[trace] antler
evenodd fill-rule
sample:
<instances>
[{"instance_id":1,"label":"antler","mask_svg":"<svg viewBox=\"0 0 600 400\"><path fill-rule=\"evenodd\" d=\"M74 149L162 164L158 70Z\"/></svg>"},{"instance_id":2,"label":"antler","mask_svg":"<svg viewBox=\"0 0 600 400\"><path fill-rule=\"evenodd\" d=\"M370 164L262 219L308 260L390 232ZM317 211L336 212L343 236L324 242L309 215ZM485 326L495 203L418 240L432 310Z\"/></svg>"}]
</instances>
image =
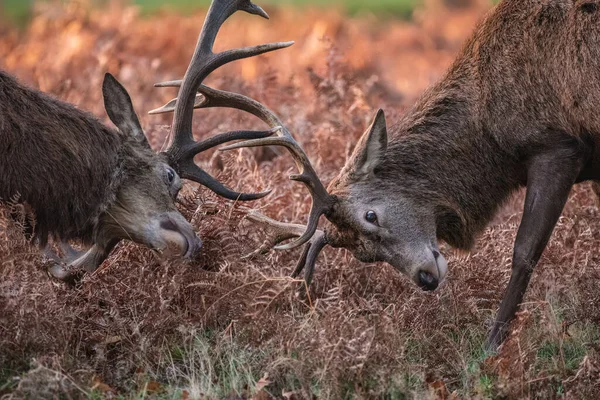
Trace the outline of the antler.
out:
<instances>
[{"instance_id":1,"label":"antler","mask_svg":"<svg viewBox=\"0 0 600 400\"><path fill-rule=\"evenodd\" d=\"M303 183L308 189L312 197L312 205L306 229L304 233L299 235L299 239L289 244L275 247L276 249L283 250L296 248L308 242L316 233L320 216L327 213L331 209L335 202L335 197L330 195L325 188L311 164L306 154L287 129L283 125L276 115L266 108L258 103L254 105L260 105L260 116L255 114L265 121L272 127L279 126L276 137L268 137L245 141L230 145L223 148L220 150L231 150L246 147L269 146L282 146L288 149L294 159L300 174L291 175L289 179ZM209 97L219 94L212 90L209 92L203 91L204 95Z\"/></svg>"},{"instance_id":2,"label":"antler","mask_svg":"<svg viewBox=\"0 0 600 400\"><path fill-rule=\"evenodd\" d=\"M169 163L182 178L195 181L205 186L221 196L229 199L246 201L262 198L271 192L245 194L236 192L226 187L195 164L193 160L195 155L201 152L230 141L264 138L276 133L276 129L265 131L238 131L224 133L200 142L194 141L192 131L193 109L208 107L207 102L212 103L209 107L226 107L237 108L248 111L244 98L240 101L236 94L229 102L229 94L219 97L212 99L208 97L197 99L196 92L206 77L217 68L233 61L251 57L291 46L293 42L275 43L214 53L213 48L218 31L224 22L237 11L244 11L268 19L267 13L249 0L213 0L204 23L194 54L182 81L168 82L154 86L161 87L180 86L178 97L159 109L151 111L150 115L174 111L173 123L169 137L172 141L165 153Z\"/></svg>"},{"instance_id":3,"label":"antler","mask_svg":"<svg viewBox=\"0 0 600 400\"><path fill-rule=\"evenodd\" d=\"M329 212L335 203L335 197L330 195L318 177L306 154L277 116L261 103L240 94L218 90L202 85L204 78L218 67L228 62L291 46L292 42L277 43L213 54L212 49L216 34L223 22L237 10L242 10L268 18L267 14L259 7L246 0L213 0L192 60L183 80L166 82L154 85L158 87L180 87L179 95L164 106L149 113L154 114L175 112L173 126L171 131L172 141L166 153L170 163L180 174L183 178L191 179L201 183L224 197L245 200L250 200L264 197L268 193L241 194L230 191L193 163L194 154L236 139L243 141L220 149L230 150L246 147L269 146L282 146L288 149L296 163L299 173L289 178L302 183L308 188L312 198L312 205L307 226L280 223L259 214L251 214L250 219L276 228L282 234L272 243L272 247L286 240L297 237L296 241L274 248L282 250L295 248L307 244L294 275L298 275L306 265L306 280L311 280L316 258L327 242L325 234L317 229L320 216ZM193 109L224 107L242 110L257 117L266 123L271 129L267 131L241 131L224 133L200 142L194 142L191 130Z\"/></svg>"},{"instance_id":4,"label":"antler","mask_svg":"<svg viewBox=\"0 0 600 400\"><path fill-rule=\"evenodd\" d=\"M251 221L268 226L273 230L274 236L268 240L255 252L251 254L262 253L282 242L289 239L302 236L307 228L303 225L289 224L276 221L256 212L250 212L246 217ZM307 286L310 286L317 258L324 247L329 244L325 232L316 229L315 232L306 244L301 256L294 271L291 276L295 279L304 269L304 279Z\"/></svg>"},{"instance_id":5,"label":"antler","mask_svg":"<svg viewBox=\"0 0 600 400\"><path fill-rule=\"evenodd\" d=\"M224 147L220 150L230 150L245 147L270 146L283 146L289 150L295 161L300 173L290 177L290 179L301 182L309 189L313 202L306 230L303 234L293 236L299 236L298 240L286 245L275 247L281 250L296 248L308 242L316 233L320 216L328 212L335 202L335 197L330 195L318 177L306 154L295 140L289 131L275 114L262 104L243 95L214 89L201 85L198 89L199 95L195 96L194 108L228 107L243 110L261 119L271 127L271 131L255 132L235 132L219 135L200 143L196 143L195 146L205 148L209 145L213 147L227 140L223 139L235 136L232 140L239 139L251 139ZM179 102L175 99L161 108L151 112L153 113L171 112ZM175 87L183 85L180 80L158 84L162 87ZM273 133L277 133L277 137L270 137ZM241 135L245 134L250 137L242 138Z\"/></svg>"}]
</instances>

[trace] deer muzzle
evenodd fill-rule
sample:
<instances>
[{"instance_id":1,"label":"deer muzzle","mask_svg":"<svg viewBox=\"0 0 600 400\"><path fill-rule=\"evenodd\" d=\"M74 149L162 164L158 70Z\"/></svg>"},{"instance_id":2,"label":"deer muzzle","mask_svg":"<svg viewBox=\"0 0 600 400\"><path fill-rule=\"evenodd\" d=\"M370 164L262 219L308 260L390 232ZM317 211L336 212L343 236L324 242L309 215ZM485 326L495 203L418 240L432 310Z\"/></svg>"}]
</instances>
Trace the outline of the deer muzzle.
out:
<instances>
[{"instance_id":1,"label":"deer muzzle","mask_svg":"<svg viewBox=\"0 0 600 400\"><path fill-rule=\"evenodd\" d=\"M447 262L438 250L432 250L430 260L425 264L420 267L414 279L418 286L427 291L434 291L444 279L447 273Z\"/></svg>"},{"instance_id":2,"label":"deer muzzle","mask_svg":"<svg viewBox=\"0 0 600 400\"><path fill-rule=\"evenodd\" d=\"M180 250L180 255L186 258L191 258L201 248L202 244L201 240L196 236L192 227L187 220L177 213L170 213L161 217L159 227L161 240L164 242L161 247L171 248L174 247Z\"/></svg>"}]
</instances>

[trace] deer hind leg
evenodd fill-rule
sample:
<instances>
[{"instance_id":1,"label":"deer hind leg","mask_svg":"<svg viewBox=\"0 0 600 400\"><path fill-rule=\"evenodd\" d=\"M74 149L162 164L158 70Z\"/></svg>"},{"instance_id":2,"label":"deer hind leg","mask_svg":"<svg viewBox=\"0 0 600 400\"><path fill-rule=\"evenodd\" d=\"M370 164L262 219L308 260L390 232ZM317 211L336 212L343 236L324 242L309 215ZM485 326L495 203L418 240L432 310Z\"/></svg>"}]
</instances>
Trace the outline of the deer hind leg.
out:
<instances>
[{"instance_id":1,"label":"deer hind leg","mask_svg":"<svg viewBox=\"0 0 600 400\"><path fill-rule=\"evenodd\" d=\"M65 249L65 243L61 244L63 251L67 257L65 260L56 261L48 270L49 274L56 278L64 281L73 282L79 280L84 272L94 272L106 259L119 240L114 240L105 245L95 244L86 251L76 251L67 244Z\"/></svg>"},{"instance_id":2,"label":"deer hind leg","mask_svg":"<svg viewBox=\"0 0 600 400\"><path fill-rule=\"evenodd\" d=\"M488 350L495 351L504 339L508 331L508 326L513 319L518 308L522 301L534 268L538 262L550 238L555 225L562 212L570 191L581 169L581 162L578 156L578 148L561 148L533 157L528 170L526 198L523 217L517 235L514 248L511 277L486 346Z\"/></svg>"}]
</instances>

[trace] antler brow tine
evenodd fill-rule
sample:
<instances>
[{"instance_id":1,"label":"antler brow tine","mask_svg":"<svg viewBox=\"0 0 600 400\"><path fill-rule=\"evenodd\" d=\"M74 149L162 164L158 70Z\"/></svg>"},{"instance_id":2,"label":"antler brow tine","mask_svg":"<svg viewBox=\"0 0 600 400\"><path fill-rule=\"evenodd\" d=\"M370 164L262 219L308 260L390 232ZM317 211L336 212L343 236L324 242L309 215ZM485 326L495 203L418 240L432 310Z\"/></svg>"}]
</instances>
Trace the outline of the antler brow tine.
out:
<instances>
[{"instance_id":1,"label":"antler brow tine","mask_svg":"<svg viewBox=\"0 0 600 400\"><path fill-rule=\"evenodd\" d=\"M273 232L273 236L265 242L265 244L255 252L251 254L251 256L264 251L265 247L272 247L284 241L294 237L301 237L306 230L305 226L279 222L254 211L247 214L247 218L251 221L257 223L270 227ZM328 243L325 232L316 229L314 234L304 246L305 246L294 270L291 276L295 279L304 269L304 279L308 287L311 283L314 272L316 261L319 254Z\"/></svg>"}]
</instances>

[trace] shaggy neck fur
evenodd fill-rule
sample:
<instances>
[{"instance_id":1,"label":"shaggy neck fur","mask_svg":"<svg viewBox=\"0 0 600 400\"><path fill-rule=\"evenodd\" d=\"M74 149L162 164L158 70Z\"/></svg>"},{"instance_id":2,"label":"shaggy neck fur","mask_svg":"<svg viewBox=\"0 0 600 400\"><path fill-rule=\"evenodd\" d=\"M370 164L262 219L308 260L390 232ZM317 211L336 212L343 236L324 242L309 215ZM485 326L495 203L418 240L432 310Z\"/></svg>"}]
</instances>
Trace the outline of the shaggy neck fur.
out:
<instances>
[{"instance_id":1,"label":"shaggy neck fur","mask_svg":"<svg viewBox=\"0 0 600 400\"><path fill-rule=\"evenodd\" d=\"M0 70L0 201L10 201L14 199L30 206L36 216L35 235L43 246L51 235L66 240L77 238L87 242L92 239L94 228L100 215L114 202L117 190L121 183L123 166L122 149L126 147L123 136L105 126L94 116L36 90L25 87Z\"/></svg>"},{"instance_id":2,"label":"shaggy neck fur","mask_svg":"<svg viewBox=\"0 0 600 400\"><path fill-rule=\"evenodd\" d=\"M518 160L502 148L482 123L474 110L475 98L470 96L471 91L469 77L461 75L461 71L453 71L454 78L445 80L425 94L422 98L401 122L390 130L391 136L385 157L375 173L381 183L390 187L391 192L399 193L416 202L416 207L428 210L427 214L435 216L437 236L457 248L468 249L472 246L476 235L483 230L500 205L522 181L518 168Z\"/></svg>"}]
</instances>

